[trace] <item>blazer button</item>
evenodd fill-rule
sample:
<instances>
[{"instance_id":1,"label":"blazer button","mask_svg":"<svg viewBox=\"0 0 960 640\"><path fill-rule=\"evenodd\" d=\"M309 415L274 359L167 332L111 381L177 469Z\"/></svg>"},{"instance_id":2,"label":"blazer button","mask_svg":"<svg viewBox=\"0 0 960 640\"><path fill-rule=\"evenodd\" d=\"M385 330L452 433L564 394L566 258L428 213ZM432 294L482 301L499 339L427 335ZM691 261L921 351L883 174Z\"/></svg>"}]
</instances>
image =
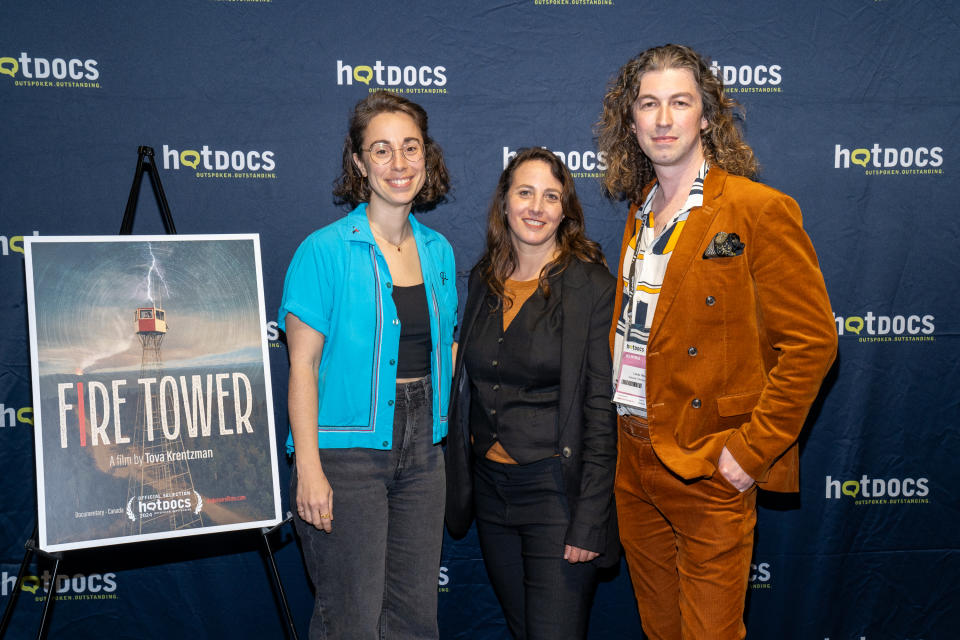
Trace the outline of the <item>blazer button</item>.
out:
<instances>
[{"instance_id":1,"label":"blazer button","mask_svg":"<svg viewBox=\"0 0 960 640\"><path fill-rule=\"evenodd\" d=\"M692 400L691 405L693 408L698 409L701 407L701 400L698 398L696 398Z\"/></svg>"},{"instance_id":2,"label":"blazer button","mask_svg":"<svg viewBox=\"0 0 960 640\"><path fill-rule=\"evenodd\" d=\"M492 388L494 391L498 391L500 389L500 385L498 384L494 384Z\"/></svg>"},{"instance_id":3,"label":"blazer button","mask_svg":"<svg viewBox=\"0 0 960 640\"><path fill-rule=\"evenodd\" d=\"M567 458L571 458L572 453L571 449L568 447L564 447L561 452L563 457Z\"/></svg>"},{"instance_id":4,"label":"blazer button","mask_svg":"<svg viewBox=\"0 0 960 640\"><path fill-rule=\"evenodd\" d=\"M493 409L490 411L490 415L496 415L497 411L494 409Z\"/></svg>"},{"instance_id":5,"label":"blazer button","mask_svg":"<svg viewBox=\"0 0 960 640\"><path fill-rule=\"evenodd\" d=\"M491 366L497 367L499 363L498 362L497 360L493 360L491 364L493 365Z\"/></svg>"},{"instance_id":6,"label":"blazer button","mask_svg":"<svg viewBox=\"0 0 960 640\"><path fill-rule=\"evenodd\" d=\"M716 299L712 296L707 296L705 300L706 305L708 306L712 306L716 303Z\"/></svg>"},{"instance_id":7,"label":"blazer button","mask_svg":"<svg viewBox=\"0 0 960 640\"><path fill-rule=\"evenodd\" d=\"M692 357L696 356L698 354L698 350L696 349L697 348L692 346L688 348L688 355Z\"/></svg>"}]
</instances>

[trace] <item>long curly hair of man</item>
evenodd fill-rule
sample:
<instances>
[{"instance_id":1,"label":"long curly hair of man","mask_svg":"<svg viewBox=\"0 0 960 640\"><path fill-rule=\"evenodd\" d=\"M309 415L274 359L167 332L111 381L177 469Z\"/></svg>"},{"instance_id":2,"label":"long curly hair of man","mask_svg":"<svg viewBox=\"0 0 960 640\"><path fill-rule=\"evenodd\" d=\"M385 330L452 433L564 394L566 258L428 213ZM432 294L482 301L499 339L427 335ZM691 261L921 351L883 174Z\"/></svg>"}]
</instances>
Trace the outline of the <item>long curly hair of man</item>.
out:
<instances>
[{"instance_id":1,"label":"long curly hair of man","mask_svg":"<svg viewBox=\"0 0 960 640\"><path fill-rule=\"evenodd\" d=\"M743 139L740 129L736 126L734 116L742 110L738 103L725 95L722 80L714 75L705 59L691 48L682 45L668 44L643 51L622 66L610 84L603 100L602 116L596 126L599 150L604 153L607 165L604 186L609 196L639 203L645 186L655 177L654 167L642 150L631 127L633 120L632 108L638 96L642 76L649 71L661 71L669 69L687 69L691 71L699 90L707 126L701 133L704 156L712 166L717 166L733 174L752 178L758 173L758 165L752 150Z\"/></svg>"}]
</instances>

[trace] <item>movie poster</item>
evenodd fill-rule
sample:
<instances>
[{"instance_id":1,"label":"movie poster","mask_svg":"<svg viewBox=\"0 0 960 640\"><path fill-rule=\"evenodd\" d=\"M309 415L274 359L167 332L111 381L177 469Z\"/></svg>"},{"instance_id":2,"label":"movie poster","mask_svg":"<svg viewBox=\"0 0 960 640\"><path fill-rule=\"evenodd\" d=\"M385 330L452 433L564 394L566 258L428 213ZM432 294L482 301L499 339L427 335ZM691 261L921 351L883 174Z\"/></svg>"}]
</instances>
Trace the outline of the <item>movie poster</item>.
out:
<instances>
[{"instance_id":1,"label":"movie poster","mask_svg":"<svg viewBox=\"0 0 960 640\"><path fill-rule=\"evenodd\" d=\"M187 236L31 237L25 241L25 253L35 421L35 442L40 548L54 551L273 525L280 521L280 500L258 235Z\"/></svg>"}]
</instances>

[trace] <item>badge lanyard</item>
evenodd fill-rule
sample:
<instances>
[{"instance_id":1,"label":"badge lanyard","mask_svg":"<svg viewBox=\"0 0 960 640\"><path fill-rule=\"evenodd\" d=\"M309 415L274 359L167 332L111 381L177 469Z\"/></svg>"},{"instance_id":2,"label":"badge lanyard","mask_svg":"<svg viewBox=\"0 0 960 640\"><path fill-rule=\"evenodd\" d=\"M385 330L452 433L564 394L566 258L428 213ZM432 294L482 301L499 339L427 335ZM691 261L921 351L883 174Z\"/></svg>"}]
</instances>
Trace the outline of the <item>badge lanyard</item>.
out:
<instances>
[{"instance_id":1,"label":"badge lanyard","mask_svg":"<svg viewBox=\"0 0 960 640\"><path fill-rule=\"evenodd\" d=\"M631 327L637 324L636 312L639 301L638 290L638 255L640 255L642 235L647 224L643 224L637 234L633 259L631 263L629 280L630 294L623 349L620 361L620 369L613 398L614 403L638 409L645 415L646 411L646 345L630 340Z\"/></svg>"}]
</instances>

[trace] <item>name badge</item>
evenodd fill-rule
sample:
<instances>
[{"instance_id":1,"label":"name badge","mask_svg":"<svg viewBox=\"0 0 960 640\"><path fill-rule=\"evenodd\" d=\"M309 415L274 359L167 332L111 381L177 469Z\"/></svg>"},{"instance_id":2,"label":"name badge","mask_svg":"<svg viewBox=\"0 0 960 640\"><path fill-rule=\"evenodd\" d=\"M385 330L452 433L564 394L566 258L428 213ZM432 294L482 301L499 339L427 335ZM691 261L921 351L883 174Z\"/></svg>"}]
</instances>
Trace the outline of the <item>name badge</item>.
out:
<instances>
[{"instance_id":1,"label":"name badge","mask_svg":"<svg viewBox=\"0 0 960 640\"><path fill-rule=\"evenodd\" d=\"M627 342L624 347L615 392L613 398L614 403L639 409L646 413L646 346L631 342Z\"/></svg>"}]
</instances>

